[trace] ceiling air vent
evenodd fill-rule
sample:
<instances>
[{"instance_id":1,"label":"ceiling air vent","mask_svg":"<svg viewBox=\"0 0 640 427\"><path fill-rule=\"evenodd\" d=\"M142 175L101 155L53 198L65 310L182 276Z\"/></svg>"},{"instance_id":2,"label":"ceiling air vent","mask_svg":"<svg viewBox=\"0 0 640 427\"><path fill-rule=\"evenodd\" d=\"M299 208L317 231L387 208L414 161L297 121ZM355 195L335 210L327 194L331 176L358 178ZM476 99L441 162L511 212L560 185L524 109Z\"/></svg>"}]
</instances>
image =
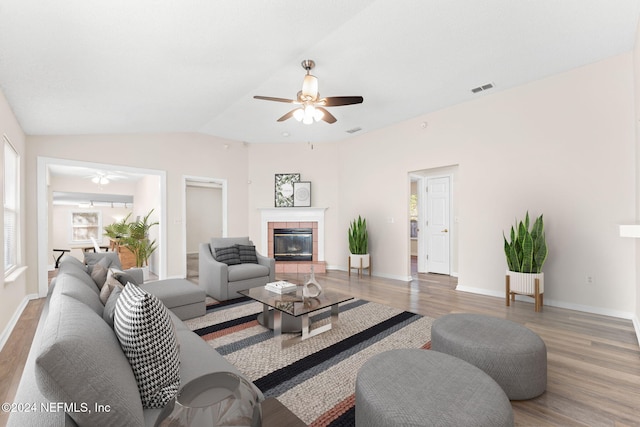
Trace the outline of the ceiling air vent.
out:
<instances>
[{"instance_id":1,"label":"ceiling air vent","mask_svg":"<svg viewBox=\"0 0 640 427\"><path fill-rule=\"evenodd\" d=\"M488 83L471 89L472 94L473 93L477 93L491 89L494 87L493 83Z\"/></svg>"},{"instance_id":2,"label":"ceiling air vent","mask_svg":"<svg viewBox=\"0 0 640 427\"><path fill-rule=\"evenodd\" d=\"M345 131L348 133L352 134L362 130L362 128L360 127L356 127L348 130Z\"/></svg>"}]
</instances>

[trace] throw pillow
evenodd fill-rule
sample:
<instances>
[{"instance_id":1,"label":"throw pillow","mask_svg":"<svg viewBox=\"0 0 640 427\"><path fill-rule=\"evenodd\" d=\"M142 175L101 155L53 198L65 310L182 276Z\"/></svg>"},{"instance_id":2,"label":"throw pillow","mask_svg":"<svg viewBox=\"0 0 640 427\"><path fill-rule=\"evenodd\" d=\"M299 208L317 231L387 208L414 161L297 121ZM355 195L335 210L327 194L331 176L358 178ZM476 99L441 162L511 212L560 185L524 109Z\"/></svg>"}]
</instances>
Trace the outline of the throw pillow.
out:
<instances>
[{"instance_id":1,"label":"throw pillow","mask_svg":"<svg viewBox=\"0 0 640 427\"><path fill-rule=\"evenodd\" d=\"M116 279L124 286L128 283L132 283L136 285L139 285L138 281L134 279L134 277L130 274L126 272L124 272L120 270L114 269L114 273L113 274Z\"/></svg>"},{"instance_id":2,"label":"throw pillow","mask_svg":"<svg viewBox=\"0 0 640 427\"><path fill-rule=\"evenodd\" d=\"M91 273L91 277L99 288L102 289L106 280L109 268L111 264L111 259L104 257L99 262L94 265Z\"/></svg>"},{"instance_id":3,"label":"throw pillow","mask_svg":"<svg viewBox=\"0 0 640 427\"><path fill-rule=\"evenodd\" d=\"M122 269L120 261L118 252L96 252L98 253L90 252L84 252L84 262L87 266L87 270L90 274L95 265L103 258L109 258L111 261L111 266Z\"/></svg>"},{"instance_id":4,"label":"throw pillow","mask_svg":"<svg viewBox=\"0 0 640 427\"><path fill-rule=\"evenodd\" d=\"M110 294L106 303L105 304L103 312L103 320L112 328L114 328L114 321L115 309L117 301L124 287L115 287Z\"/></svg>"},{"instance_id":5,"label":"throw pillow","mask_svg":"<svg viewBox=\"0 0 640 427\"><path fill-rule=\"evenodd\" d=\"M175 396L178 391L180 383L179 366L179 354L175 329L165 306L159 299L133 284L127 284L117 299L114 318L114 330L123 350L131 365L137 382L143 407L148 408L162 408Z\"/></svg>"},{"instance_id":6,"label":"throw pillow","mask_svg":"<svg viewBox=\"0 0 640 427\"><path fill-rule=\"evenodd\" d=\"M100 292L100 299L102 303L106 305L108 299L114 288L119 287L121 288L124 287L116 277L114 271L118 271L110 268L108 272L106 280Z\"/></svg>"},{"instance_id":7,"label":"throw pillow","mask_svg":"<svg viewBox=\"0 0 640 427\"><path fill-rule=\"evenodd\" d=\"M255 246L251 245L243 245L237 244L235 245L238 249L241 263L258 263L258 261L256 253Z\"/></svg>"},{"instance_id":8,"label":"throw pillow","mask_svg":"<svg viewBox=\"0 0 640 427\"><path fill-rule=\"evenodd\" d=\"M228 265L235 265L241 263L239 251L236 246L230 246L232 247L215 248L215 257L218 262L224 263Z\"/></svg>"}]
</instances>

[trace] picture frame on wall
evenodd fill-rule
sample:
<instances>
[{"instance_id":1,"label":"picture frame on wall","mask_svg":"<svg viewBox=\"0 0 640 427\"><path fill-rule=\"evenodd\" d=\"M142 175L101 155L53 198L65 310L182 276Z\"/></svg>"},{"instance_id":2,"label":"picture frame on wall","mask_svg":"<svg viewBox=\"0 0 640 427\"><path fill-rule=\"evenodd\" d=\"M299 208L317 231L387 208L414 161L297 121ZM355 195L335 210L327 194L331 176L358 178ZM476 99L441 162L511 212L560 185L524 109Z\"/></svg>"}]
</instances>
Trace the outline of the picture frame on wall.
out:
<instances>
[{"instance_id":1,"label":"picture frame on wall","mask_svg":"<svg viewBox=\"0 0 640 427\"><path fill-rule=\"evenodd\" d=\"M294 207L311 207L311 182L307 181L300 181L298 182L294 182L293 186L294 192Z\"/></svg>"},{"instance_id":2,"label":"picture frame on wall","mask_svg":"<svg viewBox=\"0 0 640 427\"><path fill-rule=\"evenodd\" d=\"M283 173L281 174L275 174L275 207L294 207L294 183L295 183L300 181L300 173Z\"/></svg>"}]
</instances>

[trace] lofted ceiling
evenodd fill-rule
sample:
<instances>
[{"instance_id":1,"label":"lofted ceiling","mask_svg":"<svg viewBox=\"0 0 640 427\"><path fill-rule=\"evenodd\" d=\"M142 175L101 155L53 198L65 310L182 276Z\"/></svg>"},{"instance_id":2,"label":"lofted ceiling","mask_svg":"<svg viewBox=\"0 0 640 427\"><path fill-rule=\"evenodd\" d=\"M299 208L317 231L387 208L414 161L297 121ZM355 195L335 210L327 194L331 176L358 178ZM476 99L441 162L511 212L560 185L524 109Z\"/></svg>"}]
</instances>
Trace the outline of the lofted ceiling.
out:
<instances>
[{"instance_id":1,"label":"lofted ceiling","mask_svg":"<svg viewBox=\"0 0 640 427\"><path fill-rule=\"evenodd\" d=\"M109 0L64 0L60 1L0 0L0 86L25 132L30 135L101 134L156 132L199 132L248 143L334 141L349 138L349 130L360 128L356 135L633 50L640 9L640 0L376 0L268 0ZM303 59L313 59L321 96L363 95L363 104L328 108L338 122L305 125L292 119L280 123L275 121L293 107L289 104L254 100L253 95L295 98L305 73L300 64ZM496 87L474 94L471 89L491 82Z\"/></svg>"}]
</instances>

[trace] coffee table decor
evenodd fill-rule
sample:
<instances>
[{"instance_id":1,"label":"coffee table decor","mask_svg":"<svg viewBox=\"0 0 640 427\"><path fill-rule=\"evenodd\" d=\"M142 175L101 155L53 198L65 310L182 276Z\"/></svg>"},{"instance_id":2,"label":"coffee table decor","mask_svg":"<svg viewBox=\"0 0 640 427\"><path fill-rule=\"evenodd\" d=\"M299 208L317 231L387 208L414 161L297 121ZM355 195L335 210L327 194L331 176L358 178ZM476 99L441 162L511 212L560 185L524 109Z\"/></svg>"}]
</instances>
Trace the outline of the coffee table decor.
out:
<instances>
[{"instance_id":1,"label":"coffee table decor","mask_svg":"<svg viewBox=\"0 0 640 427\"><path fill-rule=\"evenodd\" d=\"M310 275L306 276L305 281L303 288L303 297L315 297L319 296L322 291L322 288L315 278L314 268L311 264Z\"/></svg>"},{"instance_id":2,"label":"coffee table decor","mask_svg":"<svg viewBox=\"0 0 640 427\"><path fill-rule=\"evenodd\" d=\"M286 281L277 281L275 282L270 282L265 285L265 289L272 292L279 294L289 293L297 291L297 285Z\"/></svg>"}]
</instances>

